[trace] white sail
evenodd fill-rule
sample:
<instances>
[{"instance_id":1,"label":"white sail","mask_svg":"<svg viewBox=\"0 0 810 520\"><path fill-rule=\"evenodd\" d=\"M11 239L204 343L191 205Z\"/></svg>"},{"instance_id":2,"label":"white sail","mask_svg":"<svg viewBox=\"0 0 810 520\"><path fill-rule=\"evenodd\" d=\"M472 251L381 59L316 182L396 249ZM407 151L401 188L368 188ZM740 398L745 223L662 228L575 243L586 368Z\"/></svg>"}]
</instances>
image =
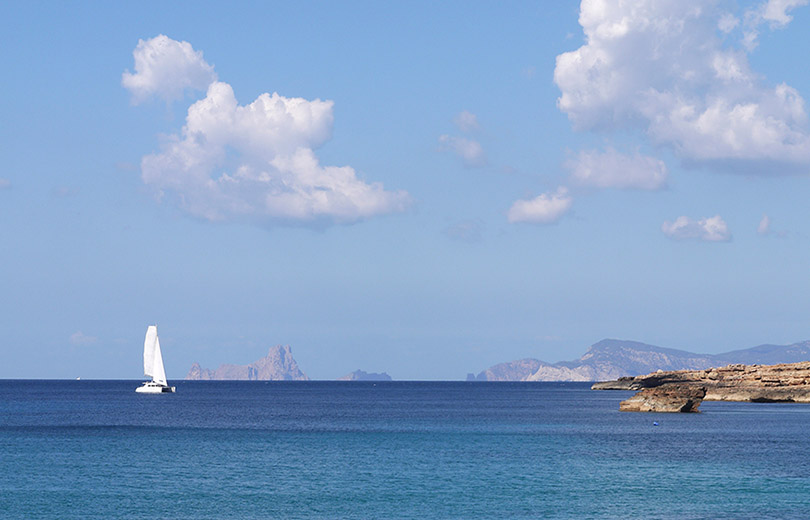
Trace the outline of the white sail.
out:
<instances>
[{"instance_id":1,"label":"white sail","mask_svg":"<svg viewBox=\"0 0 810 520\"><path fill-rule=\"evenodd\" d=\"M144 345L144 375L150 377L157 383L166 386L167 384L164 366L163 363L156 326L149 326L146 333Z\"/></svg>"},{"instance_id":2,"label":"white sail","mask_svg":"<svg viewBox=\"0 0 810 520\"><path fill-rule=\"evenodd\" d=\"M155 350L154 346L157 341L157 331L156 326L148 326L144 343L144 351L143 355L144 363L144 375L148 377L152 377L154 373L154 358Z\"/></svg>"},{"instance_id":3,"label":"white sail","mask_svg":"<svg viewBox=\"0 0 810 520\"><path fill-rule=\"evenodd\" d=\"M135 389L136 392L141 393L153 394L174 393L176 388L168 386L166 378L165 371L156 326L148 326L144 342L144 374L153 380L144 383Z\"/></svg>"},{"instance_id":4,"label":"white sail","mask_svg":"<svg viewBox=\"0 0 810 520\"><path fill-rule=\"evenodd\" d=\"M167 382L159 343L159 339L156 335L155 339L154 350L154 359L152 377L155 382L164 386L167 386Z\"/></svg>"}]
</instances>

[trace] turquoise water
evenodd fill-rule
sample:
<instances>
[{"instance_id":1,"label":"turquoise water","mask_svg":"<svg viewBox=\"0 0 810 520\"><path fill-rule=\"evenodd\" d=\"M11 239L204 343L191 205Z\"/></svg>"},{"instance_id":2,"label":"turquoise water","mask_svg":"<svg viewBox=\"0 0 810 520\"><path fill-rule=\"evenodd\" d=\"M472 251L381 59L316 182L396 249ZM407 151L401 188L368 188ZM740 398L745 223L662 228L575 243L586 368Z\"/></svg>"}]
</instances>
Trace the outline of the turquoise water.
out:
<instances>
[{"instance_id":1,"label":"turquoise water","mask_svg":"<svg viewBox=\"0 0 810 520\"><path fill-rule=\"evenodd\" d=\"M786 404L702 403L703 414L638 414L618 412L618 403L630 393L589 391L587 384L568 383L364 382L180 382L175 395L136 395L136 381L0 381L0 518L86 519L91 518L177 518L200 519L310 518L810 518L810 405Z\"/></svg>"}]
</instances>

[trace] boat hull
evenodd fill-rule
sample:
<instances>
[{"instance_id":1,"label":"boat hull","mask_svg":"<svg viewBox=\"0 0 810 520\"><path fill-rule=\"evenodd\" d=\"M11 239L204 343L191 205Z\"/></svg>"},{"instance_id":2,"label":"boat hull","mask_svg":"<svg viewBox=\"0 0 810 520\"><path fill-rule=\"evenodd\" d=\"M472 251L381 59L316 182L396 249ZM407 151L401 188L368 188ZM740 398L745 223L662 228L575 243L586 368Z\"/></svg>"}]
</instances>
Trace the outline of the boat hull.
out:
<instances>
[{"instance_id":1,"label":"boat hull","mask_svg":"<svg viewBox=\"0 0 810 520\"><path fill-rule=\"evenodd\" d=\"M158 384L154 382L146 382L142 385L134 390L138 393L156 394L165 393L175 393L175 386L166 386Z\"/></svg>"}]
</instances>

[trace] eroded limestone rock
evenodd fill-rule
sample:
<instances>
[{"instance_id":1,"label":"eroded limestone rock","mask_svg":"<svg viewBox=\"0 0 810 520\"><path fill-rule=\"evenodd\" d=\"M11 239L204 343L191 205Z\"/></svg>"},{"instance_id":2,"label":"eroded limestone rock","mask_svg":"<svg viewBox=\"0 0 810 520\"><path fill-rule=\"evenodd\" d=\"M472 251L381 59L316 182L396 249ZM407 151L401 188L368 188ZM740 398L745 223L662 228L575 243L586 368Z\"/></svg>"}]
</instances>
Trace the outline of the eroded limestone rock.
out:
<instances>
[{"instance_id":1,"label":"eroded limestone rock","mask_svg":"<svg viewBox=\"0 0 810 520\"><path fill-rule=\"evenodd\" d=\"M620 411L655 412L699 412L698 408L707 392L705 387L689 385L665 385L663 386L643 389L632 397L620 403Z\"/></svg>"},{"instance_id":2,"label":"eroded limestone rock","mask_svg":"<svg viewBox=\"0 0 810 520\"><path fill-rule=\"evenodd\" d=\"M659 371L643 376L621 378L617 380L597 383L591 387L597 390L639 390L638 394L620 404L620 409L628 411L695 411L701 400L721 401L776 402L795 402L810 403L810 361L790 364L766 365L747 365L737 364L701 370ZM685 404L691 399L695 388L703 388L703 396L688 410L679 410L679 403Z\"/></svg>"}]
</instances>

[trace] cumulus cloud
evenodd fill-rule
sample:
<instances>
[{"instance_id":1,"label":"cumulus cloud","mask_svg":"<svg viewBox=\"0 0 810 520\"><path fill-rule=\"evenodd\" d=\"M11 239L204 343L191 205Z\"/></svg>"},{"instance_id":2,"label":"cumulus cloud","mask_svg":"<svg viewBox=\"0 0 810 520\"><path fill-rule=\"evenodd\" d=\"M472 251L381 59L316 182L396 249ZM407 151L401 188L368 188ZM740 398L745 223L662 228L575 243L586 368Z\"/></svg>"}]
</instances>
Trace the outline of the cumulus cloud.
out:
<instances>
[{"instance_id":1,"label":"cumulus cloud","mask_svg":"<svg viewBox=\"0 0 810 520\"><path fill-rule=\"evenodd\" d=\"M674 222L666 221L663 223L661 228L665 235L675 240L686 240L690 239L713 242L725 242L730 241L732 237L727 225L721 217L718 215L710 218L694 219L684 216L680 216Z\"/></svg>"},{"instance_id":2,"label":"cumulus cloud","mask_svg":"<svg viewBox=\"0 0 810 520\"><path fill-rule=\"evenodd\" d=\"M139 40L138 44L133 52L135 73L125 71L122 76L122 85L130 91L134 103L139 103L153 95L168 101L182 99L185 89L205 90L217 77L212 66L204 60L202 52L194 50L189 42L179 42L162 34L149 40Z\"/></svg>"},{"instance_id":3,"label":"cumulus cloud","mask_svg":"<svg viewBox=\"0 0 810 520\"><path fill-rule=\"evenodd\" d=\"M668 174L668 170L663 161L636 152L632 155L625 155L612 148L608 148L603 153L596 150L582 151L574 158L566 162L565 166L569 171L572 179L579 184L593 187L648 190L657 190L665 187Z\"/></svg>"},{"instance_id":4,"label":"cumulus cloud","mask_svg":"<svg viewBox=\"0 0 810 520\"><path fill-rule=\"evenodd\" d=\"M81 346L93 344L97 342L98 338L84 334L80 330L70 335L69 340L72 345Z\"/></svg>"},{"instance_id":5,"label":"cumulus cloud","mask_svg":"<svg viewBox=\"0 0 810 520\"><path fill-rule=\"evenodd\" d=\"M331 137L333 118L333 102L281 96L277 93L264 93L247 105L238 104L231 85L218 81L208 83L206 96L189 107L184 126L179 134L168 136L160 152L144 156L141 162L142 180L162 195L172 196L183 209L196 216L215 221L239 219L293 223L329 220L346 223L381 214L402 211L410 204L410 196L404 191L386 191L380 183L364 183L350 166L322 166L314 151ZM154 69L164 71L177 60L175 54L152 55ZM184 44L172 40L164 46L171 48L186 48ZM179 80L168 78L169 86L180 84ZM201 54L194 53L189 44L187 50L201 60ZM162 55L169 63L159 62Z\"/></svg>"},{"instance_id":6,"label":"cumulus cloud","mask_svg":"<svg viewBox=\"0 0 810 520\"><path fill-rule=\"evenodd\" d=\"M735 43L723 31L732 32L738 20L721 9L720 2L703 0L616 2L601 0L582 0L579 20L587 41L578 49L558 55L553 79L561 91L557 107L565 112L576 129L597 131L638 130L654 144L671 148L685 162L765 174L803 169L810 165L810 144L804 100L797 90L783 83L771 87L750 68L745 41ZM783 0L763 3L760 18L780 25L789 22L788 10L804 2Z\"/></svg>"},{"instance_id":7,"label":"cumulus cloud","mask_svg":"<svg viewBox=\"0 0 810 520\"><path fill-rule=\"evenodd\" d=\"M572 198L568 193L568 189L564 187L559 187L556 192L550 193L544 193L532 199L516 201L508 211L507 217L509 222L514 223L523 222L541 224L550 224L558 221L563 215L569 211L573 202Z\"/></svg>"},{"instance_id":8,"label":"cumulus cloud","mask_svg":"<svg viewBox=\"0 0 810 520\"><path fill-rule=\"evenodd\" d=\"M454 153L461 159L464 166L471 168L485 166L487 161L483 148L479 142L475 140L466 138L447 135L442 135L439 137L440 149L444 151L450 151Z\"/></svg>"}]
</instances>

